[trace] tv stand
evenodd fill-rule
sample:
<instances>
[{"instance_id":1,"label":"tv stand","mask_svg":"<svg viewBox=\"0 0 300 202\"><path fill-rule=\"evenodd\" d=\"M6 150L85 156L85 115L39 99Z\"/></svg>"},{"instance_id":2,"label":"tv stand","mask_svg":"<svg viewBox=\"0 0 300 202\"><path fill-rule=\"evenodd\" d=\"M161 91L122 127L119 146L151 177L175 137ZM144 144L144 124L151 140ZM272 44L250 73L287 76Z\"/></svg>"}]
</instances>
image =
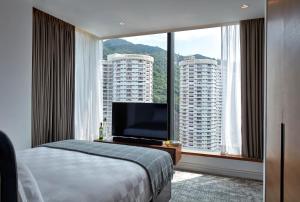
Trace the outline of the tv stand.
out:
<instances>
[{"instance_id":1,"label":"tv stand","mask_svg":"<svg viewBox=\"0 0 300 202\"><path fill-rule=\"evenodd\" d=\"M162 141L160 145L154 144L150 144L150 142L147 142L147 144L144 144L140 139L136 139L137 141L133 140L136 142L123 141L115 138L107 138L109 139L99 140L94 140L94 142L106 143L115 144L119 144L135 146L145 147L162 150L167 152L170 154L173 161L173 164L176 165L179 161L181 158L181 146L170 146L164 145ZM157 143L156 141L155 143Z\"/></svg>"},{"instance_id":2,"label":"tv stand","mask_svg":"<svg viewBox=\"0 0 300 202\"><path fill-rule=\"evenodd\" d=\"M135 138L121 137L115 136L114 138L113 136L113 141L116 142L132 143L134 144L151 145L161 145L159 146L163 145L163 141L161 140L148 139L140 138Z\"/></svg>"}]
</instances>

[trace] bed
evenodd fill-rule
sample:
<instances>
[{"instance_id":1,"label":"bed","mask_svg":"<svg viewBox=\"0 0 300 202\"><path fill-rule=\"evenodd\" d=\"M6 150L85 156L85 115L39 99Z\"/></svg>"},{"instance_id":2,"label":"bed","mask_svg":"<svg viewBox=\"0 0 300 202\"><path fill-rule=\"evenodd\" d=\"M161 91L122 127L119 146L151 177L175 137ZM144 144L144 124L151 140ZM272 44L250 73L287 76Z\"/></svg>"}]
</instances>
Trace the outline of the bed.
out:
<instances>
[{"instance_id":1,"label":"bed","mask_svg":"<svg viewBox=\"0 0 300 202\"><path fill-rule=\"evenodd\" d=\"M172 160L168 153L162 151L146 148L97 143L92 143L76 141L65 141L47 144L36 148L19 151L15 153L12 145L7 136L0 132L0 144L1 158L0 162L1 184L1 201L23 201L42 202L53 201L92 202L101 201L105 202L116 201L130 201L152 202L169 201L171 197L171 180L173 173L173 169ZM116 150L121 152L109 152L109 150L116 151ZM141 153L144 155L136 155L136 153ZM150 156L156 156L160 158L153 158Z\"/></svg>"}]
</instances>

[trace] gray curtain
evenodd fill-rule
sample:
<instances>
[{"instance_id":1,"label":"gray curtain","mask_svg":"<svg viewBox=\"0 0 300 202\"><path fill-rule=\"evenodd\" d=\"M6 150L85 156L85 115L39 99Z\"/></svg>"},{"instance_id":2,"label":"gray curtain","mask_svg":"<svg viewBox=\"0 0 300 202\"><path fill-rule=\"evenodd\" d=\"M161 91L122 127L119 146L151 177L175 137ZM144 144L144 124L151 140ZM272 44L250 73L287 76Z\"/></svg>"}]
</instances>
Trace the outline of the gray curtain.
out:
<instances>
[{"instance_id":1,"label":"gray curtain","mask_svg":"<svg viewBox=\"0 0 300 202\"><path fill-rule=\"evenodd\" d=\"M75 27L71 25L45 13L34 8L33 11L33 36L32 81L32 146L34 147L41 144L60 140L71 139L74 137L73 121L74 113L74 81L75 63L74 59L75 49Z\"/></svg>"},{"instance_id":2,"label":"gray curtain","mask_svg":"<svg viewBox=\"0 0 300 202\"><path fill-rule=\"evenodd\" d=\"M264 109L264 18L254 19L241 21L240 28L241 52L241 67L242 111L242 155L245 157L261 160L263 159L263 149L264 141L263 137Z\"/></svg>"}]
</instances>

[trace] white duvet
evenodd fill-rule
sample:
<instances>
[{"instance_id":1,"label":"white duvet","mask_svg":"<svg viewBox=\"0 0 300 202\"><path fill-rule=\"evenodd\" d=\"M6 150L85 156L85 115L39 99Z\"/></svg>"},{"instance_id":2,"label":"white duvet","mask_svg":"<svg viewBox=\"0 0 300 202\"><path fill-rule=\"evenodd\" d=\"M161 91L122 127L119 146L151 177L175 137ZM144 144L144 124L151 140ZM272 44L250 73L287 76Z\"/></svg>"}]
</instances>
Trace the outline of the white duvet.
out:
<instances>
[{"instance_id":1,"label":"white duvet","mask_svg":"<svg viewBox=\"0 0 300 202\"><path fill-rule=\"evenodd\" d=\"M19 190L19 195L20 201L37 202L111 202L123 201L125 202L142 201L149 202L151 198L151 193L149 181L146 171L140 166L134 163L126 161L90 155L82 153L44 147L41 147L18 152L17 155Z\"/></svg>"}]
</instances>

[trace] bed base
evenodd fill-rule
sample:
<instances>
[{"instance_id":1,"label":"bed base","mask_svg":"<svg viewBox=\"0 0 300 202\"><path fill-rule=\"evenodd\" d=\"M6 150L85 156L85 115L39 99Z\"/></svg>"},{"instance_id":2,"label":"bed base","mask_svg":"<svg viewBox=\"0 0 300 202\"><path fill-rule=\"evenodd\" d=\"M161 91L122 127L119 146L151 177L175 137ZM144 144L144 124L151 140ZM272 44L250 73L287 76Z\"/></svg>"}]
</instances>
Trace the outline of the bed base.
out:
<instances>
[{"instance_id":1,"label":"bed base","mask_svg":"<svg viewBox=\"0 0 300 202\"><path fill-rule=\"evenodd\" d=\"M17 202L18 194L17 172L16 165L16 158L14 148L11 142L7 136L2 132L0 130L0 188L1 186L0 193L1 197L0 198L0 202Z\"/></svg>"},{"instance_id":2,"label":"bed base","mask_svg":"<svg viewBox=\"0 0 300 202\"><path fill-rule=\"evenodd\" d=\"M151 200L151 202L168 202L171 198L171 180L162 190L156 199Z\"/></svg>"}]
</instances>

